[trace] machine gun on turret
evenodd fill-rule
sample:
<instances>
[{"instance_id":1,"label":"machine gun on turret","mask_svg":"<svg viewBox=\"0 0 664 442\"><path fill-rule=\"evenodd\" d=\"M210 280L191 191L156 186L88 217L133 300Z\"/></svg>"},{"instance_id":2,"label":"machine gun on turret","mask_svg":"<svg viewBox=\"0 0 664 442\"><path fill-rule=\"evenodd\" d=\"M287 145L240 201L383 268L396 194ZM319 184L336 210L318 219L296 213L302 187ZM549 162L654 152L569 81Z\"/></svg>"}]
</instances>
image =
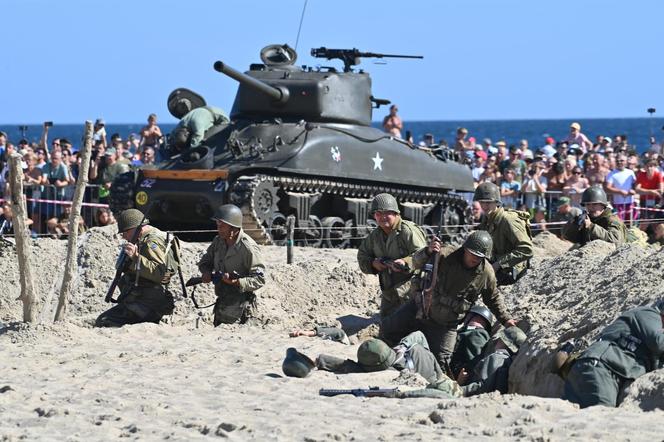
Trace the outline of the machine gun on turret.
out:
<instances>
[{"instance_id":1,"label":"machine gun on turret","mask_svg":"<svg viewBox=\"0 0 664 442\"><path fill-rule=\"evenodd\" d=\"M329 60L338 59L344 63L344 72L352 72L352 66L360 64L360 58L398 58L419 59L423 59L423 56L408 55L386 54L367 52L362 52L355 48L351 49L329 49L325 47L311 49L311 56L318 58L325 58Z\"/></svg>"}]
</instances>

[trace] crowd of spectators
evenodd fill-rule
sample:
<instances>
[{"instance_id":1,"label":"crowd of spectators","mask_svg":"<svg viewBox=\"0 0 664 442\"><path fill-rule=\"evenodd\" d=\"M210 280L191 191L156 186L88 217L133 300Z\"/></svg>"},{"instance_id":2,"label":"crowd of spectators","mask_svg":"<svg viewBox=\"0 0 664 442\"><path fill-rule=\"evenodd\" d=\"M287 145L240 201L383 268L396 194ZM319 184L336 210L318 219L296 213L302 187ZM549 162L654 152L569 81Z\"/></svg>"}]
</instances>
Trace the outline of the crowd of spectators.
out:
<instances>
[{"instance_id":1,"label":"crowd of spectators","mask_svg":"<svg viewBox=\"0 0 664 442\"><path fill-rule=\"evenodd\" d=\"M31 143L22 138L16 145L0 130L0 200L8 193L9 157L15 153L21 154L24 177L23 186L28 201L26 205L33 235L45 234L60 237L68 233L67 221L72 207L59 201L71 201L81 162L80 151L71 141L64 138L55 138L49 141L50 123L44 123L39 143ZM112 213L106 207L113 180L117 176L139 166L154 164L163 143L163 135L157 123L157 115L150 114L146 125L139 134L129 134L126 140L116 133L107 138L104 119L96 119L93 131L93 142L88 179L89 185L83 201L94 205L84 205L82 213L83 219L78 231L83 231L89 226L101 226L115 223ZM0 235L11 232L12 213L4 199L0 211Z\"/></svg>"}]
</instances>

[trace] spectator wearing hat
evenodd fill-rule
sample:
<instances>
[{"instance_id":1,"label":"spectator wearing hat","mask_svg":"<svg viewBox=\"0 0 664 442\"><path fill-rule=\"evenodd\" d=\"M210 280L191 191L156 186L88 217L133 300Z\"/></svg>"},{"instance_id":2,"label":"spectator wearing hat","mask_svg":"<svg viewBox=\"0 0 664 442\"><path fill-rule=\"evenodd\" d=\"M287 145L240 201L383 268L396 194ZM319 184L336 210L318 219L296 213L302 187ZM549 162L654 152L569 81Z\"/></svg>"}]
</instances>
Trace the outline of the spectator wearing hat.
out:
<instances>
[{"instance_id":1,"label":"spectator wearing hat","mask_svg":"<svg viewBox=\"0 0 664 442\"><path fill-rule=\"evenodd\" d=\"M634 217L633 211L635 190L634 189L636 177L633 171L627 167L627 157L624 155L619 155L616 160L616 169L609 174L606 181L606 189L613 194L612 199L614 208L619 212L617 214L621 221L627 220L632 221Z\"/></svg>"},{"instance_id":2,"label":"spectator wearing hat","mask_svg":"<svg viewBox=\"0 0 664 442\"><path fill-rule=\"evenodd\" d=\"M105 122L102 118L98 118L95 122L93 129L93 146L98 148L99 144L105 148L107 147L107 139L105 126Z\"/></svg>"},{"instance_id":3,"label":"spectator wearing hat","mask_svg":"<svg viewBox=\"0 0 664 442\"><path fill-rule=\"evenodd\" d=\"M555 210L551 217L551 222L560 223L567 223L573 220L577 217L582 214L582 210L580 208L572 206L570 197L566 196L562 196L556 201ZM556 235L560 237L562 233L562 225L556 225L551 228L556 231Z\"/></svg>"},{"instance_id":4,"label":"spectator wearing hat","mask_svg":"<svg viewBox=\"0 0 664 442\"><path fill-rule=\"evenodd\" d=\"M585 153L592 148L592 143L585 134L581 133L581 125L577 122L573 122L570 126L570 132L568 136L565 141L567 141L568 145L577 144L581 149Z\"/></svg>"},{"instance_id":5,"label":"spectator wearing hat","mask_svg":"<svg viewBox=\"0 0 664 442\"><path fill-rule=\"evenodd\" d=\"M152 148L157 149L161 142L163 135L160 128L157 124L157 114L151 113L148 117L147 122L148 124L141 129L141 136L140 145L154 147Z\"/></svg>"},{"instance_id":6,"label":"spectator wearing hat","mask_svg":"<svg viewBox=\"0 0 664 442\"><path fill-rule=\"evenodd\" d=\"M582 194L590 185L588 179L583 176L583 170L577 165L572 168L572 173L565 183L563 190L564 194L570 198L573 205L580 208Z\"/></svg>"},{"instance_id":7,"label":"spectator wearing hat","mask_svg":"<svg viewBox=\"0 0 664 442\"><path fill-rule=\"evenodd\" d=\"M546 157L550 158L554 156L556 152L556 150L554 146L555 144L555 140L551 137L547 137L545 140L545 145L540 148L540 150Z\"/></svg>"},{"instance_id":8,"label":"spectator wearing hat","mask_svg":"<svg viewBox=\"0 0 664 442\"><path fill-rule=\"evenodd\" d=\"M398 110L397 106L393 104L390 106L388 115L384 117L382 125L385 131L395 137L401 138L401 132L403 129L403 123L401 119L397 114Z\"/></svg>"}]
</instances>

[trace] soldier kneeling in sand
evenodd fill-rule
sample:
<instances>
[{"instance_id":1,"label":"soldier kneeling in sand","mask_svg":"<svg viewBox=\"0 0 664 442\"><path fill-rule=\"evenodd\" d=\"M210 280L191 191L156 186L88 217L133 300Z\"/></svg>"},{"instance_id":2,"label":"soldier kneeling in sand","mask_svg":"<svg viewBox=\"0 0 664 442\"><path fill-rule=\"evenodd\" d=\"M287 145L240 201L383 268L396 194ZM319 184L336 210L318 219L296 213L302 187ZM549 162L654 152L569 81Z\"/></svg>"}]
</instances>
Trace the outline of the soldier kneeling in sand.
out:
<instances>
[{"instance_id":1,"label":"soldier kneeling in sand","mask_svg":"<svg viewBox=\"0 0 664 442\"><path fill-rule=\"evenodd\" d=\"M617 245L625 242L626 234L626 227L618 217L613 214L609 205L606 194L600 186L591 186L583 192L581 204L585 207L586 211L567 223L563 228L563 238L582 246L594 240L601 240L612 243Z\"/></svg>"},{"instance_id":2,"label":"soldier kneeling in sand","mask_svg":"<svg viewBox=\"0 0 664 442\"><path fill-rule=\"evenodd\" d=\"M256 305L254 291L262 287L265 283L265 269L258 246L242 229L242 213L239 208L231 204L225 204L216 209L213 219L216 221L218 233L198 264L202 277L203 283L214 282L217 299L214 308L214 327L224 323L245 323L255 313Z\"/></svg>"}]
</instances>

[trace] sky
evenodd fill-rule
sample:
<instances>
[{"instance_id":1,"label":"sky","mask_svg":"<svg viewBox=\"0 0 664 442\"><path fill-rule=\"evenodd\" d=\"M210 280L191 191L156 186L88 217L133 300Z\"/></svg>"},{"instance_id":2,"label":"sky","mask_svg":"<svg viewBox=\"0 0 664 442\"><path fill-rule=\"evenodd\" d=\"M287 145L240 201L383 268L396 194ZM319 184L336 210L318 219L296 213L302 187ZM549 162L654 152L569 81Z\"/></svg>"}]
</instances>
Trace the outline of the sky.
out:
<instances>
[{"instance_id":1,"label":"sky","mask_svg":"<svg viewBox=\"0 0 664 442\"><path fill-rule=\"evenodd\" d=\"M309 56L311 47L354 48L370 52L422 55L424 60L363 60L361 67L372 74L374 95L398 104L402 118L412 121L455 120L647 117L646 108L664 109L662 42L664 38L664 0L399 0L308 0L298 44L298 65L337 64ZM3 0L3 37L0 42L0 81L2 85L0 124L35 124L50 120L62 125L102 117L109 123L141 123L154 111L162 122L176 122L166 109L166 97L176 87L187 87L203 95L209 103L230 111L238 83L212 70L217 59L241 71L260 61L259 50L268 44L287 43L294 47L305 0L256 1L252 0L129 1L125 0ZM374 120L380 120L387 112L384 107L374 112Z\"/></svg>"}]
</instances>

